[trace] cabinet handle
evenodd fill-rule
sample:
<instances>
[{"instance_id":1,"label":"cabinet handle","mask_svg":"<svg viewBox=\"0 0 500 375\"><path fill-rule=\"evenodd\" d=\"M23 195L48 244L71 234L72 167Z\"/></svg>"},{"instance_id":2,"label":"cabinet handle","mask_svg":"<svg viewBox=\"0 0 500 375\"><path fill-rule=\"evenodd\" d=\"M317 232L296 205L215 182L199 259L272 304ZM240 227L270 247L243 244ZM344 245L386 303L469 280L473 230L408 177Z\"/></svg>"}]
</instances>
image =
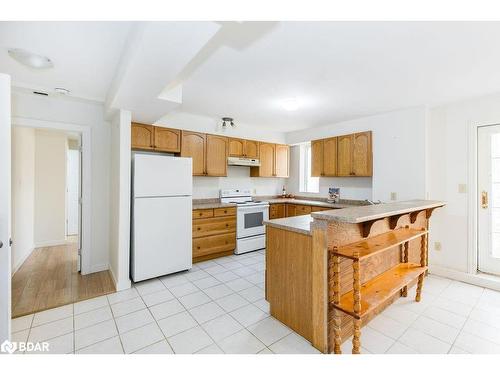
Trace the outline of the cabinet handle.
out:
<instances>
[{"instance_id":1,"label":"cabinet handle","mask_svg":"<svg viewBox=\"0 0 500 375\"><path fill-rule=\"evenodd\" d=\"M227 210L224 210L224 213L227 214Z\"/></svg>"},{"instance_id":2,"label":"cabinet handle","mask_svg":"<svg viewBox=\"0 0 500 375\"><path fill-rule=\"evenodd\" d=\"M202 248L199 246L197 246L197 249L200 250Z\"/></svg>"},{"instance_id":3,"label":"cabinet handle","mask_svg":"<svg viewBox=\"0 0 500 375\"><path fill-rule=\"evenodd\" d=\"M229 227L229 224L226 224L226 227Z\"/></svg>"},{"instance_id":4,"label":"cabinet handle","mask_svg":"<svg viewBox=\"0 0 500 375\"><path fill-rule=\"evenodd\" d=\"M200 228L199 226L197 229L198 231L202 229Z\"/></svg>"}]
</instances>

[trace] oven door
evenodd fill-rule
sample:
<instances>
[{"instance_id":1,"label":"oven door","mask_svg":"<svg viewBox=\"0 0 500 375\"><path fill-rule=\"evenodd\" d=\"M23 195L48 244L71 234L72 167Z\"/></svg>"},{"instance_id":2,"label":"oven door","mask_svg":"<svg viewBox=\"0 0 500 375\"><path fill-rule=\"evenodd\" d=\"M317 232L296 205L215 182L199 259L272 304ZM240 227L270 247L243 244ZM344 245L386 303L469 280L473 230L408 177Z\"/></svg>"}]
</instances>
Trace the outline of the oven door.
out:
<instances>
[{"instance_id":1,"label":"oven door","mask_svg":"<svg viewBox=\"0 0 500 375\"><path fill-rule=\"evenodd\" d=\"M268 220L269 214L269 205L259 205L261 206L237 207L237 238L241 238L265 234L265 226L262 221Z\"/></svg>"}]
</instances>

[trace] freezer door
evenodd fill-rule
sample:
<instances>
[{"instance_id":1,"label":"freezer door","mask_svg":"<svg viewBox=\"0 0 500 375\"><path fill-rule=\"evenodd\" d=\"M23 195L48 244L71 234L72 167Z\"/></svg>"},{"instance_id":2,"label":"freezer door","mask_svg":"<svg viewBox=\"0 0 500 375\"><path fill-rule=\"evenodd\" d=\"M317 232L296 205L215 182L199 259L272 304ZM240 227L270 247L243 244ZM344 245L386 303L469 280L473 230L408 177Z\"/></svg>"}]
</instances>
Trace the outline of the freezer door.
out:
<instances>
[{"instance_id":1,"label":"freezer door","mask_svg":"<svg viewBox=\"0 0 500 375\"><path fill-rule=\"evenodd\" d=\"M133 235L133 241L131 259L131 267L132 279L136 282L192 268L192 202L191 197L159 197L157 198L134 198Z\"/></svg>"},{"instance_id":2,"label":"freezer door","mask_svg":"<svg viewBox=\"0 0 500 375\"><path fill-rule=\"evenodd\" d=\"M134 197L182 196L188 195L192 195L192 159L161 155L143 154L135 154L133 167L134 181Z\"/></svg>"}]
</instances>

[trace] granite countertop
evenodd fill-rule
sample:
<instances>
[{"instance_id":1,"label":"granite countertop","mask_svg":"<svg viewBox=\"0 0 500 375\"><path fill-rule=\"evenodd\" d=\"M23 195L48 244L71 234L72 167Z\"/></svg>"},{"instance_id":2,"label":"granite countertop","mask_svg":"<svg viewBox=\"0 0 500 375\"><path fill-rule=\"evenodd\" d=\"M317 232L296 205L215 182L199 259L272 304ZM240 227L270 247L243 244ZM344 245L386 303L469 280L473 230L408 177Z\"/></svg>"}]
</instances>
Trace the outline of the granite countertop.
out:
<instances>
[{"instance_id":1,"label":"granite countertop","mask_svg":"<svg viewBox=\"0 0 500 375\"><path fill-rule=\"evenodd\" d=\"M396 202L365 206L359 206L346 208L339 210L332 210L313 213L312 216L315 219L352 223L360 223L406 213L432 208L441 207L445 205L445 203L441 201L425 200L410 200L408 201Z\"/></svg>"},{"instance_id":2,"label":"granite countertop","mask_svg":"<svg viewBox=\"0 0 500 375\"><path fill-rule=\"evenodd\" d=\"M219 208L232 207L236 207L236 203L224 203L213 201L215 202L206 202L198 203L194 201L193 200L192 208L193 210L198 209L208 209Z\"/></svg>"},{"instance_id":3,"label":"granite countertop","mask_svg":"<svg viewBox=\"0 0 500 375\"><path fill-rule=\"evenodd\" d=\"M280 229L283 229L296 232L302 234L311 235L310 225L313 219L310 215L301 215L292 217L276 219L265 221L264 220L264 224L273 227Z\"/></svg>"},{"instance_id":4,"label":"granite countertop","mask_svg":"<svg viewBox=\"0 0 500 375\"><path fill-rule=\"evenodd\" d=\"M360 206L360 204L355 204L357 205L346 203L329 203L324 201L316 200L310 200L291 198L273 198L269 199L264 199L271 204L282 203L300 204L305 205L313 206L326 207L334 209L338 209L351 207L356 206Z\"/></svg>"}]
</instances>

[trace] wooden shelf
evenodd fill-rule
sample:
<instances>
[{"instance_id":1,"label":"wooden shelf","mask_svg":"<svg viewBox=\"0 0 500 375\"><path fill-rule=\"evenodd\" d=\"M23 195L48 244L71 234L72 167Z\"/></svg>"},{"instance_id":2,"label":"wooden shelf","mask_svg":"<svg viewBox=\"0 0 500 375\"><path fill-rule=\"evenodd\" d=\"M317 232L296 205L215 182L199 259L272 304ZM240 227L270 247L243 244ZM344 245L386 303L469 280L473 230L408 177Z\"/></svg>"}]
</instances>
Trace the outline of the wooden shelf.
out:
<instances>
[{"instance_id":1,"label":"wooden shelf","mask_svg":"<svg viewBox=\"0 0 500 375\"><path fill-rule=\"evenodd\" d=\"M406 286L420 275L426 271L427 267L414 263L399 263L396 267L392 268L367 282L361 286L361 311L357 314L353 312L353 291L352 291L341 296L339 305L333 304L334 307L352 316L358 320L385 302L396 293Z\"/></svg>"},{"instance_id":2,"label":"wooden shelf","mask_svg":"<svg viewBox=\"0 0 500 375\"><path fill-rule=\"evenodd\" d=\"M344 246L333 248L332 253L339 256L355 260L358 260L370 257L398 245L419 237L427 233L428 231L409 228L401 228L380 235Z\"/></svg>"}]
</instances>

